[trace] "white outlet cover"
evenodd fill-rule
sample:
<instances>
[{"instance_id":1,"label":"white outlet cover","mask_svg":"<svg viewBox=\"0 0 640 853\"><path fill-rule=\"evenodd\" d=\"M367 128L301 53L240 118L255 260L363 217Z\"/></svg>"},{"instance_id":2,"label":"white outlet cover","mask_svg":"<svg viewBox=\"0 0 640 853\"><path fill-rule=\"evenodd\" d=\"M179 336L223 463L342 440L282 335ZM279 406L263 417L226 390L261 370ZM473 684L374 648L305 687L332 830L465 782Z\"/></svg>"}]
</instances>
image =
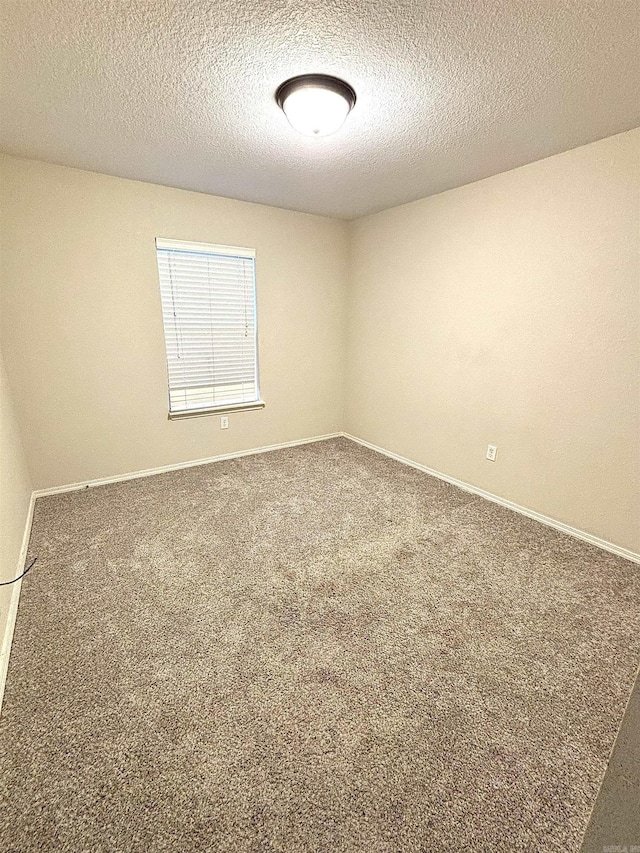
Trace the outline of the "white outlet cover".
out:
<instances>
[{"instance_id":1,"label":"white outlet cover","mask_svg":"<svg viewBox=\"0 0 640 853\"><path fill-rule=\"evenodd\" d=\"M497 454L497 446L492 445L488 445L487 449L486 458L491 461L495 461Z\"/></svg>"}]
</instances>

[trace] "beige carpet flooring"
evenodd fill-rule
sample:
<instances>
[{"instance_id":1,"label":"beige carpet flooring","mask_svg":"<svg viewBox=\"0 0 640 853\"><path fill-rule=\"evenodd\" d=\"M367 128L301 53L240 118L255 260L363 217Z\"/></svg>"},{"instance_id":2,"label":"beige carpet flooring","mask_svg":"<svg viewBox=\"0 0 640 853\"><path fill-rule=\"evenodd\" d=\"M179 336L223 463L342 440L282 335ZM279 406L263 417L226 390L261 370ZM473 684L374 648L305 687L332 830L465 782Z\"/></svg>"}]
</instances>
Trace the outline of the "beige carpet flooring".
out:
<instances>
[{"instance_id":1,"label":"beige carpet flooring","mask_svg":"<svg viewBox=\"0 0 640 853\"><path fill-rule=\"evenodd\" d=\"M437 853L441 851L578 851L640 658L640 573L638 566L563 535L354 444L339 439L38 500L30 549L39 561L23 584L0 731L0 848L11 852L114 853L217 851L224 853Z\"/></svg>"}]
</instances>

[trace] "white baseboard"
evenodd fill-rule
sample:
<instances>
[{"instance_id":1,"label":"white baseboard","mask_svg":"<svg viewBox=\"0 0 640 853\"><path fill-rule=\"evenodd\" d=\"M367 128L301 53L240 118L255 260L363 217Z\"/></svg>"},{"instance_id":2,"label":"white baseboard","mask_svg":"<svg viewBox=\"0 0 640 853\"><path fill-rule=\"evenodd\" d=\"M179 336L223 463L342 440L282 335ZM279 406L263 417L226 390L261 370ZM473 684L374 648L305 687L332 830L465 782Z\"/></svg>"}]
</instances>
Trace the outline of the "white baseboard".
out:
<instances>
[{"instance_id":1,"label":"white baseboard","mask_svg":"<svg viewBox=\"0 0 640 853\"><path fill-rule=\"evenodd\" d=\"M102 478L68 484L60 486L37 490L33 493L36 498L119 482L151 476L159 474L241 457L260 454L282 449L326 440L343 436L342 432L336 432L303 439L250 449L194 460Z\"/></svg>"},{"instance_id":2,"label":"white baseboard","mask_svg":"<svg viewBox=\"0 0 640 853\"><path fill-rule=\"evenodd\" d=\"M465 482L456 479L345 432L343 436L359 444L395 460L412 467L471 493L549 526L557 530L636 563L640 563L640 554L602 539L533 510L521 506L507 499L498 496Z\"/></svg>"},{"instance_id":3,"label":"white baseboard","mask_svg":"<svg viewBox=\"0 0 640 853\"><path fill-rule=\"evenodd\" d=\"M16 620L22 580L18 580L11 586L11 596L4 633L0 650L0 713L1 713L11 648ZM17 566L16 576L20 575L24 570L31 532L35 502L35 494L32 493L30 500Z\"/></svg>"}]
</instances>

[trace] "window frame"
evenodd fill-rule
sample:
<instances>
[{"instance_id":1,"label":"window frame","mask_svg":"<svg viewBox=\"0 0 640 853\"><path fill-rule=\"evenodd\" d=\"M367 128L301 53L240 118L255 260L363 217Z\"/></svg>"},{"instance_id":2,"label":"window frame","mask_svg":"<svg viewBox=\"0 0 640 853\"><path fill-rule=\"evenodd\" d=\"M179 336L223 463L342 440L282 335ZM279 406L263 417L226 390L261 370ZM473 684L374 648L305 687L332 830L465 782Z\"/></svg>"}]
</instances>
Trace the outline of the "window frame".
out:
<instances>
[{"instance_id":1,"label":"window frame","mask_svg":"<svg viewBox=\"0 0 640 853\"><path fill-rule=\"evenodd\" d=\"M159 287L166 371L168 415L168 420L175 420L236 412L262 410L265 406L260 389L259 341L257 291L257 264L256 251L250 248L179 240L155 237L155 254L157 278ZM158 257L158 250L191 252L203 254L241 257L253 260L253 293L255 344L254 348L255 360L255 379L256 399L244 402L230 403L176 411L171 411L171 391L166 331L162 303L162 285Z\"/></svg>"}]
</instances>

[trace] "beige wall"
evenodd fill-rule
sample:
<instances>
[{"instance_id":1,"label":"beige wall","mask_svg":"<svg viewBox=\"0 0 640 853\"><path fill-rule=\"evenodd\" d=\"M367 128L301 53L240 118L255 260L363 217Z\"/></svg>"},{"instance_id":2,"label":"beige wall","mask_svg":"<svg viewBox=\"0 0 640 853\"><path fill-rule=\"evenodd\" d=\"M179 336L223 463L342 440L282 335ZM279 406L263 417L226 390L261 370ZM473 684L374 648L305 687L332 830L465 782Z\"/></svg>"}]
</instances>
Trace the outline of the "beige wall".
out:
<instances>
[{"instance_id":1,"label":"beige wall","mask_svg":"<svg viewBox=\"0 0 640 853\"><path fill-rule=\"evenodd\" d=\"M341 430L345 336L346 224L339 221L80 171L43 163L4 157L0 164L4 215L4 278L2 284L2 328L7 371L19 394L16 398L18 418L36 489L109 476ZM267 404L265 410L230 415L230 429L221 433L217 416L168 422L166 366L154 242L155 236L256 248L261 393Z\"/></svg>"},{"instance_id":2,"label":"beige wall","mask_svg":"<svg viewBox=\"0 0 640 853\"><path fill-rule=\"evenodd\" d=\"M8 157L0 158L3 226L2 329L6 366L15 394L18 421L35 488L46 488L342 430L624 547L639 551L638 366L639 315L638 204L640 129L452 191L359 220L352 224ZM250 246L257 248L261 383L266 410L232 415L230 430L221 432L215 416L168 422L163 335L153 241L156 236ZM484 460L487 443L498 444L497 463Z\"/></svg>"},{"instance_id":3,"label":"beige wall","mask_svg":"<svg viewBox=\"0 0 640 853\"><path fill-rule=\"evenodd\" d=\"M20 551L27 521L31 493L32 489L15 417L12 397L1 356L0 357L0 581L10 580L18 575ZM13 586L0 587L0 644L4 635L8 610ZM0 671L0 695L2 688Z\"/></svg>"},{"instance_id":4,"label":"beige wall","mask_svg":"<svg viewBox=\"0 0 640 853\"><path fill-rule=\"evenodd\" d=\"M355 435L439 471L632 550L640 552L639 495L639 316L638 205L640 130L635 130L457 189L354 222L351 233L346 429ZM498 445L497 462L485 461L486 445Z\"/></svg>"}]
</instances>

